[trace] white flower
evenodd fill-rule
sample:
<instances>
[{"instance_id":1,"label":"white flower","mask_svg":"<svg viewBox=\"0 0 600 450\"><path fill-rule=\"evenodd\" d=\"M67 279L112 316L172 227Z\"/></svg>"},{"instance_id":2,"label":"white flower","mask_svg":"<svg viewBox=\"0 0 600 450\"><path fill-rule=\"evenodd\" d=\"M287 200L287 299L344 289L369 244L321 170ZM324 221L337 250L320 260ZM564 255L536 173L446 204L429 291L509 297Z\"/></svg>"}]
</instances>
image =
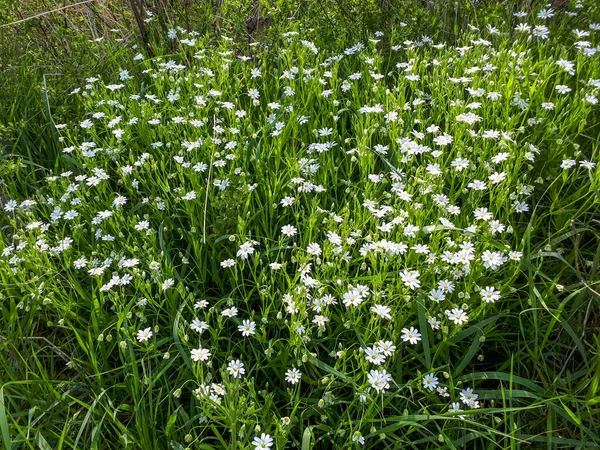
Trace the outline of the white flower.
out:
<instances>
[{"instance_id":1,"label":"white flower","mask_svg":"<svg viewBox=\"0 0 600 450\"><path fill-rule=\"evenodd\" d=\"M118 197L114 199L112 203L117 209L121 206L125 205L127 202L127 198L123 196L118 196Z\"/></svg>"},{"instance_id":2,"label":"white flower","mask_svg":"<svg viewBox=\"0 0 600 450\"><path fill-rule=\"evenodd\" d=\"M452 136L445 133L444 134L436 137L433 140L434 143L440 146L445 146L450 144L454 141Z\"/></svg>"},{"instance_id":3,"label":"white flower","mask_svg":"<svg viewBox=\"0 0 600 450\"><path fill-rule=\"evenodd\" d=\"M506 257L500 252L493 252L486 250L482 253L481 259L485 268L489 268L495 270L506 262Z\"/></svg>"},{"instance_id":4,"label":"white flower","mask_svg":"<svg viewBox=\"0 0 600 450\"><path fill-rule=\"evenodd\" d=\"M546 8L548 9L543 9L538 12L537 17L541 19L548 19L553 17L554 15L554 10L551 8Z\"/></svg>"},{"instance_id":5,"label":"white flower","mask_svg":"<svg viewBox=\"0 0 600 450\"><path fill-rule=\"evenodd\" d=\"M428 374L423 377L422 384L423 382L423 387L427 389L432 391L436 389L436 388L439 384L438 378L433 374Z\"/></svg>"},{"instance_id":6,"label":"white flower","mask_svg":"<svg viewBox=\"0 0 600 450\"><path fill-rule=\"evenodd\" d=\"M584 99L586 102L591 104L594 105L598 104L598 98L594 95L588 94L586 95L585 95Z\"/></svg>"},{"instance_id":7,"label":"white flower","mask_svg":"<svg viewBox=\"0 0 600 450\"><path fill-rule=\"evenodd\" d=\"M442 397L449 397L448 388L445 386L438 386L436 389L437 393Z\"/></svg>"},{"instance_id":8,"label":"white flower","mask_svg":"<svg viewBox=\"0 0 600 450\"><path fill-rule=\"evenodd\" d=\"M149 221L145 220L143 220L139 222L134 226L135 230L140 231L144 231L149 229Z\"/></svg>"},{"instance_id":9,"label":"white flower","mask_svg":"<svg viewBox=\"0 0 600 450\"><path fill-rule=\"evenodd\" d=\"M558 85L554 88L561 94L565 94L569 92L571 92L571 88L565 85Z\"/></svg>"},{"instance_id":10,"label":"white flower","mask_svg":"<svg viewBox=\"0 0 600 450\"><path fill-rule=\"evenodd\" d=\"M167 290L175 284L174 280L171 278L170 278L162 282L162 284L161 287L163 291Z\"/></svg>"},{"instance_id":11,"label":"white flower","mask_svg":"<svg viewBox=\"0 0 600 450\"><path fill-rule=\"evenodd\" d=\"M207 300L201 300L194 303L194 309L202 309L206 308L209 304Z\"/></svg>"},{"instance_id":12,"label":"white flower","mask_svg":"<svg viewBox=\"0 0 600 450\"><path fill-rule=\"evenodd\" d=\"M74 266L76 269L80 269L84 268L87 264L87 259L84 257L82 257L74 261Z\"/></svg>"},{"instance_id":13,"label":"white flower","mask_svg":"<svg viewBox=\"0 0 600 450\"><path fill-rule=\"evenodd\" d=\"M233 317L237 316L238 310L236 307L232 307L230 308L224 309L221 313L222 316L227 317Z\"/></svg>"},{"instance_id":14,"label":"white flower","mask_svg":"<svg viewBox=\"0 0 600 450\"><path fill-rule=\"evenodd\" d=\"M295 384L299 382L302 376L301 372L298 369L294 368L286 371L285 377L286 381L292 384Z\"/></svg>"},{"instance_id":15,"label":"white flower","mask_svg":"<svg viewBox=\"0 0 600 450\"><path fill-rule=\"evenodd\" d=\"M323 328L329 320L330 319L326 316L322 315L315 315L314 319L311 321L316 324L317 324L318 327Z\"/></svg>"},{"instance_id":16,"label":"white flower","mask_svg":"<svg viewBox=\"0 0 600 450\"><path fill-rule=\"evenodd\" d=\"M287 207L292 206L296 198L287 196L280 201L280 203L283 207Z\"/></svg>"},{"instance_id":17,"label":"white flower","mask_svg":"<svg viewBox=\"0 0 600 450\"><path fill-rule=\"evenodd\" d=\"M413 327L409 328L411 329L405 328L402 329L402 335L401 337L404 342L409 342L412 344L417 344L421 339L421 335L418 331L418 330Z\"/></svg>"},{"instance_id":18,"label":"white flower","mask_svg":"<svg viewBox=\"0 0 600 450\"><path fill-rule=\"evenodd\" d=\"M499 172L494 172L493 174L489 175L488 179L493 183L491 184L497 184L503 181L506 177L506 173L502 172L498 173Z\"/></svg>"},{"instance_id":19,"label":"white flower","mask_svg":"<svg viewBox=\"0 0 600 450\"><path fill-rule=\"evenodd\" d=\"M370 386L375 389L377 393L384 392L390 388L390 382L392 379L391 375L384 369L380 371L376 370L371 370L367 376Z\"/></svg>"},{"instance_id":20,"label":"white flower","mask_svg":"<svg viewBox=\"0 0 600 450\"><path fill-rule=\"evenodd\" d=\"M263 433L262 433L260 437L256 436L252 442L252 445L254 445L254 450L264 450L269 449L271 448L273 444L273 440L270 435Z\"/></svg>"},{"instance_id":21,"label":"white flower","mask_svg":"<svg viewBox=\"0 0 600 450\"><path fill-rule=\"evenodd\" d=\"M456 118L457 121L464 122L470 125L472 125L482 120L483 120L483 118L473 113L469 112L470 113L465 113L457 115Z\"/></svg>"},{"instance_id":22,"label":"white flower","mask_svg":"<svg viewBox=\"0 0 600 450\"><path fill-rule=\"evenodd\" d=\"M492 157L491 159L493 163L498 164L502 162L507 160L510 156L510 153L506 152L500 152Z\"/></svg>"},{"instance_id":23,"label":"white flower","mask_svg":"<svg viewBox=\"0 0 600 450\"><path fill-rule=\"evenodd\" d=\"M236 263L235 260L231 259L227 259L223 261L220 264L222 268L229 268L235 266Z\"/></svg>"},{"instance_id":24,"label":"white flower","mask_svg":"<svg viewBox=\"0 0 600 450\"><path fill-rule=\"evenodd\" d=\"M509 254L509 259L513 260L514 261L518 261L522 258L523 254L522 252L518 251L510 251Z\"/></svg>"},{"instance_id":25,"label":"white flower","mask_svg":"<svg viewBox=\"0 0 600 450\"><path fill-rule=\"evenodd\" d=\"M255 333L256 323L246 319L242 321L242 325L238 325L238 329L242 334L242 335L248 337L246 336L254 335Z\"/></svg>"},{"instance_id":26,"label":"white flower","mask_svg":"<svg viewBox=\"0 0 600 450\"><path fill-rule=\"evenodd\" d=\"M92 276L99 276L103 274L105 270L105 267L101 266L100 267L96 267L88 270L88 273Z\"/></svg>"},{"instance_id":27,"label":"white flower","mask_svg":"<svg viewBox=\"0 0 600 450\"><path fill-rule=\"evenodd\" d=\"M18 204L16 200L9 200L4 206L4 210L7 212L14 212Z\"/></svg>"},{"instance_id":28,"label":"white flower","mask_svg":"<svg viewBox=\"0 0 600 450\"><path fill-rule=\"evenodd\" d=\"M477 401L478 395L474 393L472 388L467 388L463 390L462 390L460 394L461 401L466 405L472 408L477 408L479 405Z\"/></svg>"},{"instance_id":29,"label":"white flower","mask_svg":"<svg viewBox=\"0 0 600 450\"><path fill-rule=\"evenodd\" d=\"M385 355L382 354L377 346L373 346L375 347L369 347L365 349L365 358L367 362L377 365L384 363L386 359Z\"/></svg>"},{"instance_id":30,"label":"white flower","mask_svg":"<svg viewBox=\"0 0 600 450\"><path fill-rule=\"evenodd\" d=\"M194 349L191 352L191 357L194 362L196 362L201 361L201 362L205 361L209 359L211 355L211 353L208 349L200 348Z\"/></svg>"},{"instance_id":31,"label":"white flower","mask_svg":"<svg viewBox=\"0 0 600 450\"><path fill-rule=\"evenodd\" d=\"M430 317L428 320L428 322L431 327L434 331L439 329L441 325L441 321L435 317Z\"/></svg>"},{"instance_id":32,"label":"white flower","mask_svg":"<svg viewBox=\"0 0 600 450\"><path fill-rule=\"evenodd\" d=\"M314 256L320 256L322 252L320 245L317 243L310 243L307 248L307 253Z\"/></svg>"},{"instance_id":33,"label":"white flower","mask_svg":"<svg viewBox=\"0 0 600 450\"><path fill-rule=\"evenodd\" d=\"M195 191L191 191L189 192L183 196L182 197L183 200L192 200L196 198L196 193Z\"/></svg>"},{"instance_id":34,"label":"white flower","mask_svg":"<svg viewBox=\"0 0 600 450\"><path fill-rule=\"evenodd\" d=\"M468 168L470 163L468 159L460 158L456 158L451 162L451 166L455 168L456 171L460 172Z\"/></svg>"},{"instance_id":35,"label":"white flower","mask_svg":"<svg viewBox=\"0 0 600 450\"><path fill-rule=\"evenodd\" d=\"M453 321L456 325L461 325L468 322L468 317L466 313L461 309L457 308L453 308L452 310L446 310L445 312L449 320Z\"/></svg>"},{"instance_id":36,"label":"white flower","mask_svg":"<svg viewBox=\"0 0 600 450\"><path fill-rule=\"evenodd\" d=\"M597 164L586 160L584 160L579 162L580 166L585 168L591 171L592 170L594 170Z\"/></svg>"},{"instance_id":37,"label":"white flower","mask_svg":"<svg viewBox=\"0 0 600 450\"><path fill-rule=\"evenodd\" d=\"M522 201L515 201L513 204L516 213L521 213L529 211L529 207L528 204Z\"/></svg>"},{"instance_id":38,"label":"white flower","mask_svg":"<svg viewBox=\"0 0 600 450\"><path fill-rule=\"evenodd\" d=\"M343 302L346 307L354 306L358 306L362 303L364 299L360 292L355 289L352 289L344 294L343 297Z\"/></svg>"},{"instance_id":39,"label":"white flower","mask_svg":"<svg viewBox=\"0 0 600 450\"><path fill-rule=\"evenodd\" d=\"M239 378L243 375L245 374L244 364L239 361L241 360L237 360L233 361L232 359L228 365L227 370L232 377L235 378Z\"/></svg>"},{"instance_id":40,"label":"white flower","mask_svg":"<svg viewBox=\"0 0 600 450\"><path fill-rule=\"evenodd\" d=\"M474 180L466 186L474 190L481 191L486 189L486 183L480 180Z\"/></svg>"},{"instance_id":41,"label":"white flower","mask_svg":"<svg viewBox=\"0 0 600 450\"><path fill-rule=\"evenodd\" d=\"M377 347L378 349L383 355L388 356L392 356L396 349L396 347L393 343L392 341L385 341L381 340L377 342Z\"/></svg>"},{"instance_id":42,"label":"white flower","mask_svg":"<svg viewBox=\"0 0 600 450\"><path fill-rule=\"evenodd\" d=\"M138 342L143 342L147 341L152 337L153 333L151 329L152 328L145 328L147 329L139 330L137 334L137 338Z\"/></svg>"},{"instance_id":43,"label":"white flower","mask_svg":"<svg viewBox=\"0 0 600 450\"><path fill-rule=\"evenodd\" d=\"M418 278L420 274L418 271L411 271L405 270L399 274L401 279L404 284L412 290L416 289L416 288L420 287L420 282Z\"/></svg>"},{"instance_id":44,"label":"white flower","mask_svg":"<svg viewBox=\"0 0 600 450\"><path fill-rule=\"evenodd\" d=\"M493 303L501 298L500 293L500 291L498 291L493 287L486 287L482 289L481 288L480 293L482 300L486 302L487 303Z\"/></svg>"},{"instance_id":45,"label":"white flower","mask_svg":"<svg viewBox=\"0 0 600 450\"><path fill-rule=\"evenodd\" d=\"M458 402L452 402L452 407L447 411L451 413L464 411L460 407L460 403ZM464 415L461 415L457 416L463 419L466 417Z\"/></svg>"},{"instance_id":46,"label":"white flower","mask_svg":"<svg viewBox=\"0 0 600 450\"><path fill-rule=\"evenodd\" d=\"M281 233L285 236L290 237L295 236L297 233L297 228L291 225L284 225L281 229Z\"/></svg>"},{"instance_id":47,"label":"white flower","mask_svg":"<svg viewBox=\"0 0 600 450\"><path fill-rule=\"evenodd\" d=\"M364 437L362 435L359 431L355 431L353 434L352 439L352 441L361 445L364 445L365 441Z\"/></svg>"},{"instance_id":48,"label":"white flower","mask_svg":"<svg viewBox=\"0 0 600 450\"><path fill-rule=\"evenodd\" d=\"M430 291L429 298L437 303L441 302L445 299L445 295L443 290L438 288L439 289L434 289Z\"/></svg>"},{"instance_id":49,"label":"white flower","mask_svg":"<svg viewBox=\"0 0 600 450\"><path fill-rule=\"evenodd\" d=\"M241 245L240 246L236 256L240 257L243 259L248 259L248 256L254 253L255 251L252 242L246 242Z\"/></svg>"},{"instance_id":50,"label":"white flower","mask_svg":"<svg viewBox=\"0 0 600 450\"><path fill-rule=\"evenodd\" d=\"M377 304L375 305L374 305L370 308L371 312L375 313L375 314L384 319L390 320L392 318L390 312L391 314L391 308L387 306Z\"/></svg>"},{"instance_id":51,"label":"white flower","mask_svg":"<svg viewBox=\"0 0 600 450\"><path fill-rule=\"evenodd\" d=\"M202 334L205 330L209 328L209 326L206 322L202 321L201 321L197 318L195 318L191 323L190 328L194 331L200 334Z\"/></svg>"}]
</instances>

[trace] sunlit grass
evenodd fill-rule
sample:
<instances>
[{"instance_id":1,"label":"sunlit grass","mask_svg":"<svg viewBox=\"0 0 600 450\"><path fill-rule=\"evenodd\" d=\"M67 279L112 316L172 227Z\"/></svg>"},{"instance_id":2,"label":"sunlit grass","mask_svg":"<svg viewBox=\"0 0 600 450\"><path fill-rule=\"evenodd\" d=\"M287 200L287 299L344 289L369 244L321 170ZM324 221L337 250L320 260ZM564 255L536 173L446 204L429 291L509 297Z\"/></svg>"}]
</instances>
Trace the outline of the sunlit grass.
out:
<instances>
[{"instance_id":1,"label":"sunlit grass","mask_svg":"<svg viewBox=\"0 0 600 450\"><path fill-rule=\"evenodd\" d=\"M423 35L407 42L404 29L339 48L328 48L306 29L278 35L271 49L254 46L246 55L231 39L212 40L174 29L179 53L151 58L132 48L128 68L117 67L111 79L90 76L70 93L86 112L80 117L53 117L52 138L61 149L42 180L26 166L4 174L2 201L6 225L0 242L2 294L0 428L6 448L344 448L360 445L370 448L514 448L518 445L572 448L598 444L599 359L597 353L599 236L598 141L600 73L597 11L574 7L572 17L546 17L548 10L520 17L517 29L488 26L465 28L456 46ZM5 161L34 163L23 155Z\"/></svg>"}]
</instances>

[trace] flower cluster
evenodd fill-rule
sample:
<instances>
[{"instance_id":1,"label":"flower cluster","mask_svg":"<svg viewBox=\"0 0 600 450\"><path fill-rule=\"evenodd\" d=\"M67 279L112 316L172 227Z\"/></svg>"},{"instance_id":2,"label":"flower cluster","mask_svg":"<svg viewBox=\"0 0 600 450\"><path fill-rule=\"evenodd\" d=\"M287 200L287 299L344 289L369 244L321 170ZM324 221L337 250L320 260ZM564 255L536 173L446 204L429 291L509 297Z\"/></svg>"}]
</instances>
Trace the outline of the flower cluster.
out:
<instances>
[{"instance_id":1,"label":"flower cluster","mask_svg":"<svg viewBox=\"0 0 600 450\"><path fill-rule=\"evenodd\" d=\"M71 168L48 176L33 198L3 201L12 231L2 244L2 270L23 290L18 309L42 315L68 330L78 316L95 316L89 333L111 333L122 343L116 348L127 361L135 351L149 366L177 354L178 365L162 362L189 401L180 405L217 424L237 408L254 418L258 402L279 408L277 420L250 441L255 449L267 449L284 439L303 412L319 410L339 441L363 444L374 432L346 428L335 418L346 417L354 426L394 414L397 400L412 414L472 414L483 405L473 389L456 383L473 364L464 351L518 301L515 286L527 248L522 234L548 175L573 182L598 170L591 157L572 145L555 146L544 140L558 114L582 121L597 108L600 83L585 66L598 54L597 27L577 31L561 56L551 59L552 34L546 24L554 13L544 9L528 23L520 14L515 39L507 39L514 30L472 27L457 47L425 37L393 43L390 66L375 38L329 55L304 35L293 32L283 35L278 66L237 54L230 40L206 48L196 34L173 28L169 35L183 47L178 59L134 57L134 70L103 80L93 76L72 92L88 110L80 119L57 127ZM199 435L212 432L210 426L201 425ZM78 301L64 300L72 291Z\"/></svg>"}]
</instances>

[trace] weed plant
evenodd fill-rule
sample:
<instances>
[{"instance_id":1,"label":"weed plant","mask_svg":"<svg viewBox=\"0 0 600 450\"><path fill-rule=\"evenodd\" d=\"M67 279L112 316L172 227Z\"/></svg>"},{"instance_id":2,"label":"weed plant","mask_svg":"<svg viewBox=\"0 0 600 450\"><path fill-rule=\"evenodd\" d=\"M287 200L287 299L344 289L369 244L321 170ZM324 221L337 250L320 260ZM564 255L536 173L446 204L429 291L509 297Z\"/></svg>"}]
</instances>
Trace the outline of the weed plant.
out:
<instances>
[{"instance_id":1,"label":"weed plant","mask_svg":"<svg viewBox=\"0 0 600 450\"><path fill-rule=\"evenodd\" d=\"M168 37L176 52L152 57L132 47L128 64L105 78L91 74L68 94L82 112L79 116L48 115L47 137L58 146L53 164L39 167L23 156L7 156L2 186L3 230L1 240L0 429L4 448L137 448L141 449L394 448L596 448L599 443L600 357L598 301L599 231L600 18L596 6L577 3L559 14L550 8L512 15L513 24L480 21L463 29L454 44L416 34L402 26L338 48L323 45L310 29L291 26L268 47L258 43L243 47L225 36L217 40L174 26Z\"/></svg>"}]
</instances>

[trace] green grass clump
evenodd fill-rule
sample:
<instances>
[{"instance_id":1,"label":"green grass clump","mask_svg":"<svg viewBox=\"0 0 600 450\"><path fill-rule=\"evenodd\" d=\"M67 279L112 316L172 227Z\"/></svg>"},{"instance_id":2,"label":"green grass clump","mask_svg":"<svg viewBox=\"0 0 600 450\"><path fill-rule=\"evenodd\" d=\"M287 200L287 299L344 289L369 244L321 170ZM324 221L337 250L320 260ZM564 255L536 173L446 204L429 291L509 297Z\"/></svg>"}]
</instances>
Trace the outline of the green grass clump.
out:
<instances>
[{"instance_id":1,"label":"green grass clump","mask_svg":"<svg viewBox=\"0 0 600 450\"><path fill-rule=\"evenodd\" d=\"M483 19L463 30L454 45L425 35L409 40L403 26L336 49L322 45L309 29L292 29L275 38L273 46L243 46L225 37L216 41L176 27L169 34L178 52L150 57L132 48L129 64L106 79L90 75L69 94L85 113L76 117L48 116L59 156L43 167L15 151L5 157L1 199L4 212L1 250L0 430L5 448L138 448L142 449L379 448L589 448L598 446L600 383L598 285L600 224L599 161L600 18L594 6L577 5L559 16L550 9L515 15L516 27Z\"/></svg>"}]
</instances>

